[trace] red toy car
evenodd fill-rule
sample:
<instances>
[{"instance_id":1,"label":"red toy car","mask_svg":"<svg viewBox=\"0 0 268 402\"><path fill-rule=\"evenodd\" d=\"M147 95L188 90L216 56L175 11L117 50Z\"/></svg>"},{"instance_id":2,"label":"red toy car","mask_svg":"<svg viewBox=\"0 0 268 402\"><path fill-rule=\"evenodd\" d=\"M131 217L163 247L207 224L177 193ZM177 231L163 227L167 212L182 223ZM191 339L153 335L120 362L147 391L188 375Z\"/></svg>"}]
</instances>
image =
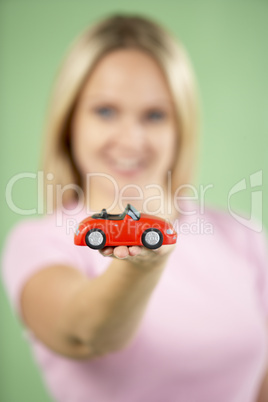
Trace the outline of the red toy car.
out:
<instances>
[{"instance_id":1,"label":"red toy car","mask_svg":"<svg viewBox=\"0 0 268 402\"><path fill-rule=\"evenodd\" d=\"M128 245L126 246L137 245L144 246L150 249L154 249L158 248L163 244L174 244L177 240L177 234L172 225L167 221L162 218L139 212L132 205L128 204L122 214L108 214L105 208L99 213L95 214L86 218L79 224L74 237L74 241L75 245L83 246L87 246L93 249L101 249L108 246Z\"/></svg>"}]
</instances>

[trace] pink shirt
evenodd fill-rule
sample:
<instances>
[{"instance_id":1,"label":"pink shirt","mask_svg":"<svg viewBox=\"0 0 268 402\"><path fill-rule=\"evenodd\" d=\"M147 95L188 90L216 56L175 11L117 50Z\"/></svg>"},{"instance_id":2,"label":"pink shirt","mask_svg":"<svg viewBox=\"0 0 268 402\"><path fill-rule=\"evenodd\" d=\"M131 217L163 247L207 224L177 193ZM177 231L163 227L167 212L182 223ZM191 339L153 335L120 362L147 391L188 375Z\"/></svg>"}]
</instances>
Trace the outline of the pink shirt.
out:
<instances>
[{"instance_id":1,"label":"pink shirt","mask_svg":"<svg viewBox=\"0 0 268 402\"><path fill-rule=\"evenodd\" d=\"M268 313L268 262L267 231L257 233L240 224L226 211L210 207L204 213L180 217L177 222L178 242L152 295L138 330L131 344L124 349L89 361L82 361L66 358L51 351L28 331L28 335L35 358L42 371L45 382L55 400L62 402L255 402L268 361L268 335L267 331ZM104 257L97 251L84 247L78 247L73 244L74 226L88 215L84 209L75 215L64 214L62 222L56 221L56 214L39 218L27 218L16 225L9 233L2 258L3 277L7 292L16 312L20 316L19 296L23 285L33 273L48 265L59 263L74 266L90 278L102 274L111 262L110 257ZM194 203L189 201L190 210Z\"/></svg>"}]
</instances>

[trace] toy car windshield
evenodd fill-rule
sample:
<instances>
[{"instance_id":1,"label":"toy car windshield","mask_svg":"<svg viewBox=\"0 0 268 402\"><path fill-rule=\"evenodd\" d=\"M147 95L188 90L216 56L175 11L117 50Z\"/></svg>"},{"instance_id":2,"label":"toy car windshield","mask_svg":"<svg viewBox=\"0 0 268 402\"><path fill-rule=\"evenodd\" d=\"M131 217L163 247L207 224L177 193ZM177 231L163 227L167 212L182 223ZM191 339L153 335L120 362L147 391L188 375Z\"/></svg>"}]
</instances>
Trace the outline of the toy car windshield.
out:
<instances>
[{"instance_id":1,"label":"toy car windshield","mask_svg":"<svg viewBox=\"0 0 268 402\"><path fill-rule=\"evenodd\" d=\"M106 210L107 209L102 209L101 213L99 213L92 215L92 218L100 219L113 220L122 220L124 219L126 215L128 215L134 220L139 220L140 218L140 213L135 207L128 203L123 213L119 214L108 214Z\"/></svg>"}]
</instances>

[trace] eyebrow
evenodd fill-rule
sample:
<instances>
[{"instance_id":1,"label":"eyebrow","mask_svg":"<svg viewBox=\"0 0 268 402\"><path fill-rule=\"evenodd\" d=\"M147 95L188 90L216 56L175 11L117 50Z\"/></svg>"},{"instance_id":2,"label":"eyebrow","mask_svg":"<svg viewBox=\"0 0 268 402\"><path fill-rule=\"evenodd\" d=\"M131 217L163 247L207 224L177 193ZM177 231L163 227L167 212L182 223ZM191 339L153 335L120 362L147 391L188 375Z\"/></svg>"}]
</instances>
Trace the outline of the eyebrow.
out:
<instances>
[{"instance_id":1,"label":"eyebrow","mask_svg":"<svg viewBox=\"0 0 268 402\"><path fill-rule=\"evenodd\" d=\"M156 98L146 102L146 104L142 105L147 108L158 107L164 107L169 106L167 107L172 107L174 106L174 102L172 100L164 98ZM116 99L111 96L107 94L92 94L94 95L89 95L85 97L87 101L98 101L110 103L117 103L117 99Z\"/></svg>"}]
</instances>

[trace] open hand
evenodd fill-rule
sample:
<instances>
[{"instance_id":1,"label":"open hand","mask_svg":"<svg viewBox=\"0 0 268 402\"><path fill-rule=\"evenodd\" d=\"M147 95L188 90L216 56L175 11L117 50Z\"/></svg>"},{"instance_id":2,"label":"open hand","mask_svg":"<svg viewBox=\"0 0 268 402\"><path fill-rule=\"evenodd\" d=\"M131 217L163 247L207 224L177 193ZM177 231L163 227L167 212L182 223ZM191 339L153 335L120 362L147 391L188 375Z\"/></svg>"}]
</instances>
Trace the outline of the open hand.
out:
<instances>
[{"instance_id":1,"label":"open hand","mask_svg":"<svg viewBox=\"0 0 268 402\"><path fill-rule=\"evenodd\" d=\"M104 256L108 256L120 259L126 259L135 264L142 265L153 265L159 261L169 256L175 248L176 244L170 245L163 245L156 249L149 249L143 246L118 246L114 247L110 246L105 247L98 251Z\"/></svg>"}]
</instances>

